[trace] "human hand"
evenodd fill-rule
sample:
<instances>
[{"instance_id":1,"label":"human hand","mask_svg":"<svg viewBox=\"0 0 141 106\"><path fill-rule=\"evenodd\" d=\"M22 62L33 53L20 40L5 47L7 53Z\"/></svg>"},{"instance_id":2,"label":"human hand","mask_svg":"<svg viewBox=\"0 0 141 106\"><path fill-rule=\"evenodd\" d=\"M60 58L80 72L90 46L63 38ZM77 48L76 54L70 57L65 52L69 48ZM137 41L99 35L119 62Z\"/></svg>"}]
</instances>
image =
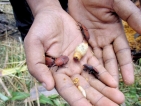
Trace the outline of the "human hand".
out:
<instances>
[{"instance_id":1,"label":"human hand","mask_svg":"<svg viewBox=\"0 0 141 106\"><path fill-rule=\"evenodd\" d=\"M90 48L88 50L86 54L82 59L80 62L75 62L73 59L73 54L75 49L83 40L80 30L78 30L79 28L74 20L65 12L61 9L60 10L60 6L55 8L51 6L52 7L47 7L41 11L34 15L35 17L33 24L30 29L25 39L24 43L26 55L27 63L29 71L39 82L44 83L45 88L49 90L50 90L55 86L57 90L64 99L72 106L90 106L92 105L103 106L103 104L107 104L107 105L111 104L112 106L116 106L124 101L124 97L122 93L116 89L117 85L116 81L113 78L105 69L93 55ZM45 64L45 58L44 54L46 54L52 57L58 57L61 55L65 55L69 57L69 61L64 67L60 67L56 72L56 67L52 67L50 70ZM86 63L91 65L96 68L99 72L99 80L90 80L95 77L89 77L89 74L85 73L82 68L83 64L87 64ZM87 98L84 98L80 91L76 87L73 82L73 79L77 77L77 78L81 79L79 85L83 87L86 91ZM115 94L113 95L108 95L107 92L111 91ZM92 84L95 83L92 81L95 81L97 85ZM86 81L86 78L88 78L88 81Z\"/></svg>"},{"instance_id":2,"label":"human hand","mask_svg":"<svg viewBox=\"0 0 141 106\"><path fill-rule=\"evenodd\" d=\"M140 21L141 14L140 10L129 0L123 0L125 1L119 0L70 0L68 5L69 7L69 12L72 17L78 22L85 26L87 28L90 35L89 43L93 49L93 51L96 57L100 60L103 65L114 78L118 81L118 75L119 77L117 61L118 61L119 65L122 75L123 79L126 84L131 84L134 82L134 78L132 61L130 48L127 41L123 28L120 18L128 22L129 25L133 28L139 33L141 33L141 19Z\"/></svg>"}]
</instances>

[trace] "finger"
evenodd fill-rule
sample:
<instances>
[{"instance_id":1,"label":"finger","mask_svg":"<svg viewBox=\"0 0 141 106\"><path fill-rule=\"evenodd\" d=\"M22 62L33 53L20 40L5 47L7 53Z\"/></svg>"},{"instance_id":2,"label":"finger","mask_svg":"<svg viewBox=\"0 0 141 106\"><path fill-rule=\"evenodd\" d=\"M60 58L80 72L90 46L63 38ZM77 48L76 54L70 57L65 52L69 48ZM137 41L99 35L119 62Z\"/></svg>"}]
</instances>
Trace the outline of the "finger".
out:
<instances>
[{"instance_id":1,"label":"finger","mask_svg":"<svg viewBox=\"0 0 141 106\"><path fill-rule=\"evenodd\" d=\"M118 85L117 81L112 77L109 73L99 62L95 56L94 56L90 53L88 53L86 57L88 57L87 62L87 65L88 64L93 66L99 74L98 75L98 79L107 85L111 87L117 87ZM82 65L85 64L86 64L86 63L81 63ZM90 52L89 50L88 52ZM83 59L82 61L84 61Z\"/></svg>"},{"instance_id":2,"label":"finger","mask_svg":"<svg viewBox=\"0 0 141 106\"><path fill-rule=\"evenodd\" d=\"M108 105L114 106L118 106L118 105L106 97L98 91L90 86L86 79L89 77L84 77L84 78L78 75L76 75L72 77L72 80L79 79L78 84L77 82L76 86L81 86L84 91L86 94L86 98L95 106L110 106ZM99 87L99 84L98 85Z\"/></svg>"},{"instance_id":3,"label":"finger","mask_svg":"<svg viewBox=\"0 0 141 106\"><path fill-rule=\"evenodd\" d=\"M102 51L100 48L96 47L93 49L93 50L95 57L99 60L100 64L104 65L103 64Z\"/></svg>"},{"instance_id":4,"label":"finger","mask_svg":"<svg viewBox=\"0 0 141 106\"><path fill-rule=\"evenodd\" d=\"M126 21L127 21L130 26L139 33L141 34L141 29L140 31L141 27L141 13L140 9L135 6L132 2L131 0L123 0L125 1L121 0L114 0L113 7L115 11L120 17L121 18Z\"/></svg>"},{"instance_id":5,"label":"finger","mask_svg":"<svg viewBox=\"0 0 141 106\"><path fill-rule=\"evenodd\" d=\"M126 84L132 84L134 81L134 70L132 62L131 51L129 47L128 43L124 35L121 35L117 37L113 44L114 45L114 49L119 63L121 72L122 74L123 79Z\"/></svg>"},{"instance_id":6,"label":"finger","mask_svg":"<svg viewBox=\"0 0 141 106\"><path fill-rule=\"evenodd\" d=\"M87 78L87 80L91 86L102 94L106 97L113 101L114 102L118 104L119 104L123 103L125 99L123 93L118 90L119 89L109 87L105 85L105 84L100 81L96 79L91 75L87 74L89 73L83 72L82 75L83 76L86 78Z\"/></svg>"},{"instance_id":7,"label":"finger","mask_svg":"<svg viewBox=\"0 0 141 106\"><path fill-rule=\"evenodd\" d=\"M59 94L72 106L92 106L88 101L82 94L74 84L70 78L66 75L61 73L58 73L54 74L54 76L56 84L56 88Z\"/></svg>"},{"instance_id":8,"label":"finger","mask_svg":"<svg viewBox=\"0 0 141 106\"><path fill-rule=\"evenodd\" d=\"M117 60L114 52L113 47L112 45L107 45L109 46L105 46L103 49L103 55L104 65L108 72L114 77L117 82L119 82L119 76L118 69Z\"/></svg>"},{"instance_id":9,"label":"finger","mask_svg":"<svg viewBox=\"0 0 141 106\"><path fill-rule=\"evenodd\" d=\"M39 39L30 38L26 38L24 44L26 54L26 58L27 64L29 71L36 79L42 83L43 83L47 90L51 90L54 86L54 80L50 71L45 64L44 48L43 48L42 44ZM31 39L33 40L30 40Z\"/></svg>"}]
</instances>

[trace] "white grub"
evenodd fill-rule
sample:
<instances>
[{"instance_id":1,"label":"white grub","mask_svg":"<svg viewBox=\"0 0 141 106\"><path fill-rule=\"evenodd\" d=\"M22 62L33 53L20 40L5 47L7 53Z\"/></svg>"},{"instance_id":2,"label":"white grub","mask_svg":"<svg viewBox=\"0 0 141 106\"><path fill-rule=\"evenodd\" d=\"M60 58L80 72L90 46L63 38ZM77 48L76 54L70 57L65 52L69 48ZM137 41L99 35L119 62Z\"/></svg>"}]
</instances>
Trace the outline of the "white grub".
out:
<instances>
[{"instance_id":1,"label":"white grub","mask_svg":"<svg viewBox=\"0 0 141 106\"><path fill-rule=\"evenodd\" d=\"M80 44L76 47L73 57L74 59L80 61L81 59L86 53L88 49L88 43L84 43L86 42Z\"/></svg>"},{"instance_id":2,"label":"white grub","mask_svg":"<svg viewBox=\"0 0 141 106\"><path fill-rule=\"evenodd\" d=\"M80 86L78 86L78 88L81 92L86 99L86 93L84 89Z\"/></svg>"}]
</instances>

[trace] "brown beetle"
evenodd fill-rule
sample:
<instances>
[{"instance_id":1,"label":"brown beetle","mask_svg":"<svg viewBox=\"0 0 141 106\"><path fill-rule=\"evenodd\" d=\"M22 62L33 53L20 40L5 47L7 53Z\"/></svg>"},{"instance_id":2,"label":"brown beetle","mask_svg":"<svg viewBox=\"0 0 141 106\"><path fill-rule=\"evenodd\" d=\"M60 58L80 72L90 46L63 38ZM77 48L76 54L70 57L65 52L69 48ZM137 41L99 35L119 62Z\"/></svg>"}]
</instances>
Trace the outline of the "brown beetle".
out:
<instances>
[{"instance_id":1,"label":"brown beetle","mask_svg":"<svg viewBox=\"0 0 141 106\"><path fill-rule=\"evenodd\" d=\"M86 41L88 41L90 38L89 32L88 32L87 28L83 25L79 23L80 29L82 34Z\"/></svg>"},{"instance_id":2,"label":"brown beetle","mask_svg":"<svg viewBox=\"0 0 141 106\"><path fill-rule=\"evenodd\" d=\"M98 74L99 74L97 70L98 69L96 69L92 66L88 64L84 64L83 66L84 66L83 70L86 71L88 71L88 73L94 75L96 79L97 78L98 80Z\"/></svg>"},{"instance_id":3,"label":"brown beetle","mask_svg":"<svg viewBox=\"0 0 141 106\"><path fill-rule=\"evenodd\" d=\"M55 59L54 59L51 57L45 57L45 62L48 67L51 67L54 63Z\"/></svg>"},{"instance_id":4,"label":"brown beetle","mask_svg":"<svg viewBox=\"0 0 141 106\"><path fill-rule=\"evenodd\" d=\"M61 55L61 56L55 59L55 66L59 66L59 67L64 65L67 64L68 60L69 62L69 58L66 56Z\"/></svg>"},{"instance_id":5,"label":"brown beetle","mask_svg":"<svg viewBox=\"0 0 141 106\"><path fill-rule=\"evenodd\" d=\"M58 66L57 70L55 71L57 71L59 67L61 67L66 64L67 64L67 63L69 60L68 56L61 55L61 56L55 59L55 63L54 66Z\"/></svg>"},{"instance_id":6,"label":"brown beetle","mask_svg":"<svg viewBox=\"0 0 141 106\"><path fill-rule=\"evenodd\" d=\"M61 56L57 58L53 58L49 56L47 56L45 57L46 65L49 67L59 66L58 67L57 69L56 72L60 66L61 67L66 64L68 64L66 63L70 60L69 59L67 56L61 55Z\"/></svg>"}]
</instances>

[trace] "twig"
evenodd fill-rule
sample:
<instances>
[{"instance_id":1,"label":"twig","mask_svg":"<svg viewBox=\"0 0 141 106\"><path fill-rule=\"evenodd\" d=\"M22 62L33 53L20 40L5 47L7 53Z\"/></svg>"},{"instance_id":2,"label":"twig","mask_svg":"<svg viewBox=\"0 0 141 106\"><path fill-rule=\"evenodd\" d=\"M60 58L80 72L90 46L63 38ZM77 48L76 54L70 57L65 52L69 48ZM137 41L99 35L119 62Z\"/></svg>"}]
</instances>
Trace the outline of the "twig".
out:
<instances>
[{"instance_id":1,"label":"twig","mask_svg":"<svg viewBox=\"0 0 141 106\"><path fill-rule=\"evenodd\" d=\"M6 64L8 60L8 47L6 47L6 54L4 63L3 68L7 67L6 66ZM6 38L7 36L7 29L6 31ZM7 42L7 41L6 40L6 42Z\"/></svg>"},{"instance_id":2,"label":"twig","mask_svg":"<svg viewBox=\"0 0 141 106\"><path fill-rule=\"evenodd\" d=\"M20 92L20 90L16 87L14 85L11 80L9 80L8 76L7 79L11 85L12 85L14 89Z\"/></svg>"},{"instance_id":3,"label":"twig","mask_svg":"<svg viewBox=\"0 0 141 106\"><path fill-rule=\"evenodd\" d=\"M25 106L27 106L27 101L25 101Z\"/></svg>"},{"instance_id":4,"label":"twig","mask_svg":"<svg viewBox=\"0 0 141 106\"><path fill-rule=\"evenodd\" d=\"M28 93L29 93L25 83L25 79L24 81L23 79L24 82L20 81L16 76L15 79L18 83L19 82L20 85L23 86L25 92ZM30 101L28 97L27 100L29 104L29 106L32 106Z\"/></svg>"},{"instance_id":5,"label":"twig","mask_svg":"<svg viewBox=\"0 0 141 106\"><path fill-rule=\"evenodd\" d=\"M10 93L5 85L1 79L0 77L0 83L9 97L12 97Z\"/></svg>"},{"instance_id":6,"label":"twig","mask_svg":"<svg viewBox=\"0 0 141 106\"><path fill-rule=\"evenodd\" d=\"M39 97L38 89L37 84L37 82L35 78L34 80L35 84L35 88L36 92L37 102L38 106L40 106Z\"/></svg>"},{"instance_id":7,"label":"twig","mask_svg":"<svg viewBox=\"0 0 141 106\"><path fill-rule=\"evenodd\" d=\"M15 106L15 102L14 100L12 106Z\"/></svg>"},{"instance_id":8,"label":"twig","mask_svg":"<svg viewBox=\"0 0 141 106\"><path fill-rule=\"evenodd\" d=\"M31 101L32 105L35 106L33 102L34 101Z\"/></svg>"}]
</instances>

